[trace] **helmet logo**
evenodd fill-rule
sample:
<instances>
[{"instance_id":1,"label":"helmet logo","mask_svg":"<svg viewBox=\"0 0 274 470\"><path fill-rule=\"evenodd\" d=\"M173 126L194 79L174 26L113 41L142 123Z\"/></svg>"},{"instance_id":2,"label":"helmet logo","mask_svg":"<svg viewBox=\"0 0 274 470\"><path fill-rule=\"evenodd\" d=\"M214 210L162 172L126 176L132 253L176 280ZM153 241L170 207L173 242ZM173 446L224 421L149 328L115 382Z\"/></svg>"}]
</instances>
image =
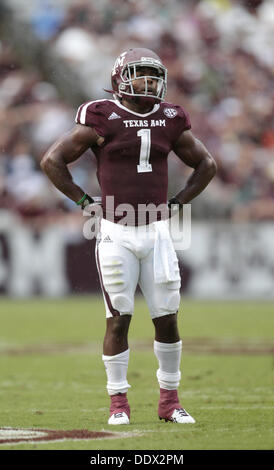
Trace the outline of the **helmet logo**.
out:
<instances>
[{"instance_id":1,"label":"helmet logo","mask_svg":"<svg viewBox=\"0 0 274 470\"><path fill-rule=\"evenodd\" d=\"M127 51L126 51L121 54L120 55L116 60L114 66L112 70L112 75L115 75L116 73L116 68L121 67L123 67L125 58L125 56L127 53Z\"/></svg>"}]
</instances>

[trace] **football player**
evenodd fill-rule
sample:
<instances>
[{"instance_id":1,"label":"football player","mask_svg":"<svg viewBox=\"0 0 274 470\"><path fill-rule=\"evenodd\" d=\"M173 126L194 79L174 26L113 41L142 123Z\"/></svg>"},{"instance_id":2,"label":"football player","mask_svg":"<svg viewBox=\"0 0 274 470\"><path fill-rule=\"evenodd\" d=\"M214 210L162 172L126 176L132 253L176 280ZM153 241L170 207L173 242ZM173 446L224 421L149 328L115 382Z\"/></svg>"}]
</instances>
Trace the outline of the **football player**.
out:
<instances>
[{"instance_id":1,"label":"football player","mask_svg":"<svg viewBox=\"0 0 274 470\"><path fill-rule=\"evenodd\" d=\"M56 187L83 208L95 201L73 181L67 165L75 161L90 147L97 158L97 174L102 194L102 217L96 245L96 258L106 311L106 330L103 346L103 361L105 365L107 378L107 390L110 397L110 409L109 424L128 424L130 420L130 408L126 394L130 386L127 380L129 358L128 331L134 308L134 296L138 283L146 299L155 330L154 351L159 364L156 374L160 389L158 408L158 414L161 419L179 423L194 423L195 421L180 404L178 393L181 375L180 368L182 345L177 323L177 316L180 300L180 277L177 258L167 227L167 212L157 211L158 207L180 208L202 192L216 173L215 161L202 143L193 135L188 114L181 106L164 101L167 87L167 70L153 50L134 48L122 53L115 62L111 77L113 99L102 99L82 104L77 111L75 127L51 146L41 161L41 167ZM170 151L174 151L178 158L193 170L183 189L167 203L168 176L167 159ZM126 217L127 223L123 223L125 206L132 209L130 217ZM152 209L147 212L148 204Z\"/></svg>"}]
</instances>

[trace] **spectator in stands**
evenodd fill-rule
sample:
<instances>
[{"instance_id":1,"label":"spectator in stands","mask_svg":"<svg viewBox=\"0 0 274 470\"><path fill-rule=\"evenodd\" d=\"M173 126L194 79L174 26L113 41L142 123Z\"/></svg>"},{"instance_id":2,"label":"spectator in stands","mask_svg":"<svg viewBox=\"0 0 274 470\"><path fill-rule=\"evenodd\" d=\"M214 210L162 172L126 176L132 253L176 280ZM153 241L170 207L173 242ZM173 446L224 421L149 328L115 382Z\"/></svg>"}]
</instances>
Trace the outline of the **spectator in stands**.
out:
<instances>
[{"instance_id":1,"label":"spectator in stands","mask_svg":"<svg viewBox=\"0 0 274 470\"><path fill-rule=\"evenodd\" d=\"M104 1L94 4L83 0L66 2L57 7L52 1L46 0L35 11L30 9L30 21L35 33L54 54L68 62L79 77L79 83L74 84L85 90L87 101L102 98L102 88L109 88L108 71L114 55L132 45L153 48L162 57L169 70L169 83L167 100L179 102L190 111L194 131L217 158L218 174L206 194L194 204L193 213L198 217L210 215L248 220L273 219L273 150L274 140L273 117L274 100L273 81L274 65L273 61L274 7L272 0L211 0L182 2L178 0L145 2ZM63 103L54 87L43 79L39 72L23 68L8 47L3 42L0 48L0 122L1 126L0 183L0 205L4 193L7 189L6 176L11 170L8 164L10 147L18 133L28 142L30 154L36 165L45 149L60 131L69 127L75 110ZM98 187L88 155L84 160L75 166L74 173L90 182L89 188L91 193L97 194ZM173 160L170 174L176 186L176 180L187 176L188 170ZM48 204L52 209L52 201L49 195Z\"/></svg>"}]
</instances>

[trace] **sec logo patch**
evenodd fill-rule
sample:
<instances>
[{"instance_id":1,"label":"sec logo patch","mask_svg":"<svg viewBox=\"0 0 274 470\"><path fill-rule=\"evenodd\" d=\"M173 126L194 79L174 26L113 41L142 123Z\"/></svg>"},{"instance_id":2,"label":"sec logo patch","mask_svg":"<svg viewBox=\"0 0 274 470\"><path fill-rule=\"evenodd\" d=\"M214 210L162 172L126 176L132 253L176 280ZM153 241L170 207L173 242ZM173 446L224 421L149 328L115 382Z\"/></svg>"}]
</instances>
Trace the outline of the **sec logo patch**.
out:
<instances>
[{"instance_id":1,"label":"sec logo patch","mask_svg":"<svg viewBox=\"0 0 274 470\"><path fill-rule=\"evenodd\" d=\"M164 110L164 114L169 118L173 118L177 115L177 111L175 109L171 108L165 108Z\"/></svg>"}]
</instances>

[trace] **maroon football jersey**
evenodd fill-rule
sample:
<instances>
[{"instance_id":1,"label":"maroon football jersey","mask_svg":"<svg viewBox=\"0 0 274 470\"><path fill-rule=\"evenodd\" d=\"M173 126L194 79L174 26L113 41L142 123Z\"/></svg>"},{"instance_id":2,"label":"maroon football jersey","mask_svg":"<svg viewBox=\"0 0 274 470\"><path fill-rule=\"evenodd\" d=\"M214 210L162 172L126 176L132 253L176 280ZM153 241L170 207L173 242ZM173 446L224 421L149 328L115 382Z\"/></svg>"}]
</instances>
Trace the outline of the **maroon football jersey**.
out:
<instances>
[{"instance_id":1,"label":"maroon football jersey","mask_svg":"<svg viewBox=\"0 0 274 470\"><path fill-rule=\"evenodd\" d=\"M92 127L105 139L103 146L92 148L97 160L97 175L102 193L103 216L116 222L125 215L122 204L129 204L133 207L135 215L140 214L148 204L156 206L167 204L168 176L167 159L170 152L182 132L191 128L189 117L185 110L180 106L165 102L155 105L151 111L145 114L141 114L131 111L116 100L103 99L82 104L78 109L75 122ZM141 216L138 221L135 216L134 224L140 224ZM106 200L106 196L112 197Z\"/></svg>"}]
</instances>

